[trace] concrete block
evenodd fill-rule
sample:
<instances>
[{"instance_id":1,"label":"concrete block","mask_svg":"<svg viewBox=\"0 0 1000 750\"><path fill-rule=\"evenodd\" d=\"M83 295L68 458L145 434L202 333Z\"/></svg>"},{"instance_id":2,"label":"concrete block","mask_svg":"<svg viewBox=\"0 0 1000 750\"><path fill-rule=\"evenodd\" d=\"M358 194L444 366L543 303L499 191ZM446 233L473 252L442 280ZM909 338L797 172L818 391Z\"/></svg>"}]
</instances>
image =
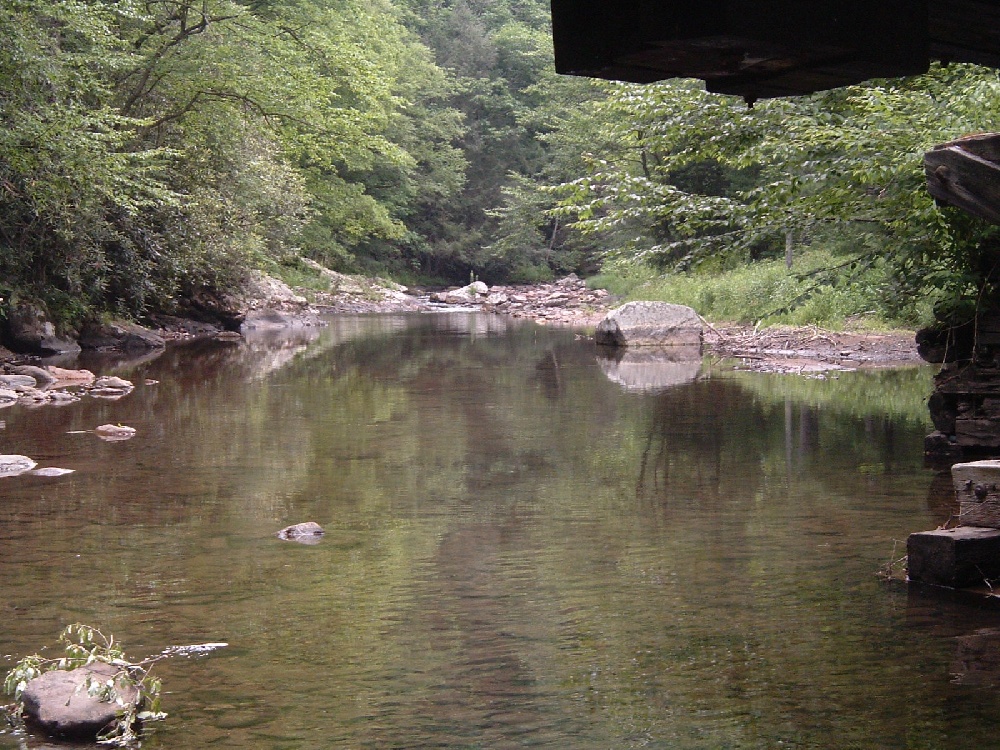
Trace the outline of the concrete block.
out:
<instances>
[{"instance_id":1,"label":"concrete block","mask_svg":"<svg viewBox=\"0 0 1000 750\"><path fill-rule=\"evenodd\" d=\"M911 534L907 542L907 580L954 588L981 585L985 581L1000 579L1000 530L977 527L962 526L951 529L942 529Z\"/></svg>"}]
</instances>

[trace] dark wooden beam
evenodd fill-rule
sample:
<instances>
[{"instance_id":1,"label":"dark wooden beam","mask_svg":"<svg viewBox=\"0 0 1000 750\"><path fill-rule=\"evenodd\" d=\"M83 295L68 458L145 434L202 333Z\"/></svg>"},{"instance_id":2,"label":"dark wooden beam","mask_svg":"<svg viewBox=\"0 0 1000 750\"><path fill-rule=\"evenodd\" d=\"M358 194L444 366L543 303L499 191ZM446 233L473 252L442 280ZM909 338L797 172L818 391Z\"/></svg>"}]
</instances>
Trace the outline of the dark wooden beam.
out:
<instances>
[{"instance_id":1,"label":"dark wooden beam","mask_svg":"<svg viewBox=\"0 0 1000 750\"><path fill-rule=\"evenodd\" d=\"M692 77L704 79L709 90L752 97L801 94L858 82L873 77L901 76L923 72L929 64L927 0L723 0L620 0L614 3L597 0L551 0L557 72L645 83L672 77Z\"/></svg>"},{"instance_id":2,"label":"dark wooden beam","mask_svg":"<svg viewBox=\"0 0 1000 750\"><path fill-rule=\"evenodd\" d=\"M958 207L974 215L1000 225L1000 133L974 135L939 145L925 154L924 161L928 192L938 201Z\"/></svg>"}]
</instances>

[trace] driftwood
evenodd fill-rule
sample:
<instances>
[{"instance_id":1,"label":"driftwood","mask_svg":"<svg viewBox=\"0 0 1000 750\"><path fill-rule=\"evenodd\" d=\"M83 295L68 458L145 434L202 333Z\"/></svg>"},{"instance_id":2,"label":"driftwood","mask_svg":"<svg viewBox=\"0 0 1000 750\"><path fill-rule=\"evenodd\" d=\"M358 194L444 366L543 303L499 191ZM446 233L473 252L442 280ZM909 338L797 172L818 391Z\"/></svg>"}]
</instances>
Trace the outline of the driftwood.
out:
<instances>
[{"instance_id":1,"label":"driftwood","mask_svg":"<svg viewBox=\"0 0 1000 750\"><path fill-rule=\"evenodd\" d=\"M936 146L924 155L924 162L928 191L937 201L960 208L969 213L996 224L1000 224L1000 133L988 133L969 136Z\"/></svg>"}]
</instances>

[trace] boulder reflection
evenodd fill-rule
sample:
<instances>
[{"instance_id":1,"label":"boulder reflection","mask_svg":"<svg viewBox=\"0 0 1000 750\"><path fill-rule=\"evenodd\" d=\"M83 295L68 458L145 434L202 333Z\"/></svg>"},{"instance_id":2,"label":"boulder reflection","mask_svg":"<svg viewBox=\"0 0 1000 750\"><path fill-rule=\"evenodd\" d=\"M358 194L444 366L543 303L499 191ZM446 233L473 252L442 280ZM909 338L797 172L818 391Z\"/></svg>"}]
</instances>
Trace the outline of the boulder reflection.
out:
<instances>
[{"instance_id":1,"label":"boulder reflection","mask_svg":"<svg viewBox=\"0 0 1000 750\"><path fill-rule=\"evenodd\" d=\"M693 381L698 377L702 362L700 346L677 346L671 347L618 348L599 347L597 351L598 362L602 371L608 379L622 387L625 391L654 393Z\"/></svg>"}]
</instances>

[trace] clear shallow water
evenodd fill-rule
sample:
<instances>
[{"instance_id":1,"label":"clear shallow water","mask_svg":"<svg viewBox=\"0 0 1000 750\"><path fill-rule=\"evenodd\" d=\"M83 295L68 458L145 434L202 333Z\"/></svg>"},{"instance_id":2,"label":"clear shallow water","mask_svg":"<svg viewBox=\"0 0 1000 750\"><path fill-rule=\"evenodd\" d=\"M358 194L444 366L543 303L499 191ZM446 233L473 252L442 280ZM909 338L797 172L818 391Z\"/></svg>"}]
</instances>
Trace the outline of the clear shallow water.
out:
<instances>
[{"instance_id":1,"label":"clear shallow water","mask_svg":"<svg viewBox=\"0 0 1000 750\"><path fill-rule=\"evenodd\" d=\"M705 362L698 380L647 393L570 332L469 315L337 317L327 329L236 344L191 345L117 372L141 384L125 400L1 411L0 452L29 454L43 465L77 469L65 478L17 477L0 481L0 667L53 641L64 624L80 620L114 634L135 658L177 644L227 640L231 646L209 656L161 663L168 719L155 726L144 748L979 748L991 746L1000 721L1000 613L984 604L883 583L874 572L902 552L907 533L940 525L951 511L948 483L923 468L921 454L931 373L928 369L846 374L828 380L731 372ZM322 544L306 546L276 540L276 529L309 519L328 529ZM137 427L137 438L113 444L73 432L110 422ZM24 746L24 738L0 733L0 748Z\"/></svg>"}]
</instances>

